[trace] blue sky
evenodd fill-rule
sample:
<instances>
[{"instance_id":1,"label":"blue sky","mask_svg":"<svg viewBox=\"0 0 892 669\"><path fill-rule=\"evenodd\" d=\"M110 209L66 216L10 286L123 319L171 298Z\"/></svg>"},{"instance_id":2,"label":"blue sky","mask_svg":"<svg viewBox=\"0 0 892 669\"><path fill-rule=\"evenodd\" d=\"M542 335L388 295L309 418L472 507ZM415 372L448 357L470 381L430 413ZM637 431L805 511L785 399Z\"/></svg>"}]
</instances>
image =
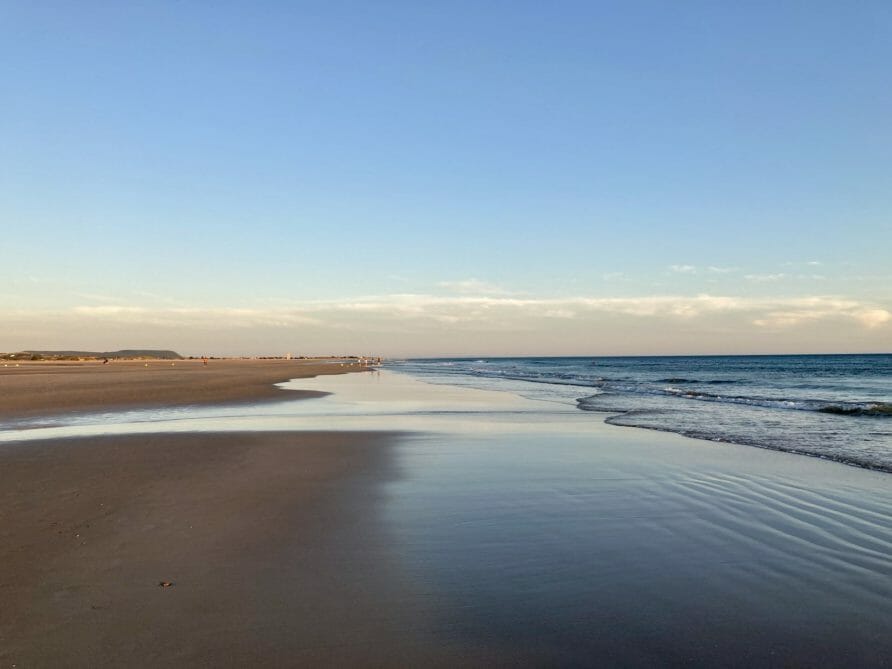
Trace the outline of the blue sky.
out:
<instances>
[{"instance_id":1,"label":"blue sky","mask_svg":"<svg viewBox=\"0 0 892 669\"><path fill-rule=\"evenodd\" d=\"M0 5L0 230L7 239L0 268L0 305L9 317L0 348L159 345L191 352L266 353L283 347L322 353L332 346L386 349L387 354L730 352L892 350L892 5L885 3L544 2L442 3L50 3L11 2Z\"/></svg>"}]
</instances>

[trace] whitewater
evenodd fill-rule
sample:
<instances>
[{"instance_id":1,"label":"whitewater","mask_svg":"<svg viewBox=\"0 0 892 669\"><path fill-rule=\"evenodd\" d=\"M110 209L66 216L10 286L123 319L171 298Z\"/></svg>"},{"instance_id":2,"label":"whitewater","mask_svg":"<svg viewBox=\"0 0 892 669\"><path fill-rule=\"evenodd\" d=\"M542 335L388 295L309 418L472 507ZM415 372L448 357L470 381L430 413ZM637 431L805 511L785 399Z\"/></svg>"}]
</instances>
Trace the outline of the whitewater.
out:
<instances>
[{"instance_id":1,"label":"whitewater","mask_svg":"<svg viewBox=\"0 0 892 669\"><path fill-rule=\"evenodd\" d=\"M432 382L512 392L528 397L561 403L590 412L612 424L672 432L699 439L735 443L819 457L857 466L892 472L892 354L864 355L710 356L462 358L402 360L389 363L389 367Z\"/></svg>"}]
</instances>

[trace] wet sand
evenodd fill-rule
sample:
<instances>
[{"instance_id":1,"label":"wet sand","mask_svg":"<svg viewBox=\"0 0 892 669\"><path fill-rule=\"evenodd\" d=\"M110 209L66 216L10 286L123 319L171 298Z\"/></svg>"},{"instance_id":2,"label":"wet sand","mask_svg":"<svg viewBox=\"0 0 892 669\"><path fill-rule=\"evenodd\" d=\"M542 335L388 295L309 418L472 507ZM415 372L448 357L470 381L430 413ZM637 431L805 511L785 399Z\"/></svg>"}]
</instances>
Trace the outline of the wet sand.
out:
<instances>
[{"instance_id":1,"label":"wet sand","mask_svg":"<svg viewBox=\"0 0 892 669\"><path fill-rule=\"evenodd\" d=\"M303 360L211 360L207 366L198 360L162 361L115 361L105 365L100 362L29 362L0 365L0 418L15 419L49 415L72 411L108 411L125 408L192 405L286 399L286 394L274 385L291 379L358 371L362 368L351 359ZM287 399L319 395L308 391L289 391Z\"/></svg>"},{"instance_id":2,"label":"wet sand","mask_svg":"<svg viewBox=\"0 0 892 669\"><path fill-rule=\"evenodd\" d=\"M290 433L152 435L31 442L3 447L0 461L0 667L315 666L461 662L465 657L442 644L434 646L407 632L420 623L423 605L399 605L406 598L402 582L392 574L390 544L374 512L382 481L394 475L390 451L392 434Z\"/></svg>"}]
</instances>

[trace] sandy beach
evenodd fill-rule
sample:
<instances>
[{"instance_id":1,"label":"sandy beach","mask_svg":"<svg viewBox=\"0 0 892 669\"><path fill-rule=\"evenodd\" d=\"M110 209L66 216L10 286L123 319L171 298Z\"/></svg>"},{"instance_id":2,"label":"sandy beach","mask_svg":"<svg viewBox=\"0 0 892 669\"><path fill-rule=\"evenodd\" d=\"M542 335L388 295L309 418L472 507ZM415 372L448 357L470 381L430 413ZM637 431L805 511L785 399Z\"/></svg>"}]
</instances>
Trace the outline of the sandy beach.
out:
<instances>
[{"instance_id":1,"label":"sandy beach","mask_svg":"<svg viewBox=\"0 0 892 669\"><path fill-rule=\"evenodd\" d=\"M396 576L392 546L374 511L381 484L395 476L391 449L398 436L383 432L315 432L154 434L28 441L0 446L0 664L21 667L318 665L381 666L397 663L446 665L490 658L483 651L468 651L405 633L419 624L425 606L400 607L405 582ZM282 391L269 383L360 369L340 362L215 361L205 370L200 362L170 366L158 363L145 374L138 364L67 366L51 370L35 365L5 379L33 394L15 397L4 394L4 416L16 415L19 403L29 404L29 415L109 408L102 398L115 397L111 407L198 405L217 400L240 403L322 397L325 391ZM50 374L59 386L47 393L40 390Z\"/></svg>"},{"instance_id":2,"label":"sandy beach","mask_svg":"<svg viewBox=\"0 0 892 669\"><path fill-rule=\"evenodd\" d=\"M374 551L373 532L360 512L374 493L367 483L387 474L387 435L285 434L219 434L213 435L153 436L29 443L4 449L0 467L2 498L0 653L2 666L219 666L263 662L268 664L313 663L363 658L381 631L373 605L394 590L380 578L372 579L367 598L349 588ZM331 647L323 632L343 619L366 621L351 626L354 643ZM332 532L344 525L357 528L355 532Z\"/></svg>"},{"instance_id":3,"label":"sandy beach","mask_svg":"<svg viewBox=\"0 0 892 669\"><path fill-rule=\"evenodd\" d=\"M302 360L248 360L236 359L212 360L205 366L201 360L183 360L115 361L105 365L100 362L30 362L0 365L0 418L23 418L74 411L107 411L135 407L193 405L283 399L284 395L274 384L294 379L359 370L361 366L355 360L333 358Z\"/></svg>"},{"instance_id":4,"label":"sandy beach","mask_svg":"<svg viewBox=\"0 0 892 669\"><path fill-rule=\"evenodd\" d=\"M221 419L209 406L131 424L57 426L0 433L0 665L17 667L318 665L357 666L885 666L892 652L887 632L892 618L892 500L887 475L800 456L605 425L590 414L498 392L430 385L397 373L305 377L288 385L306 390L312 398L277 403L274 416L261 405L241 404Z\"/></svg>"}]
</instances>

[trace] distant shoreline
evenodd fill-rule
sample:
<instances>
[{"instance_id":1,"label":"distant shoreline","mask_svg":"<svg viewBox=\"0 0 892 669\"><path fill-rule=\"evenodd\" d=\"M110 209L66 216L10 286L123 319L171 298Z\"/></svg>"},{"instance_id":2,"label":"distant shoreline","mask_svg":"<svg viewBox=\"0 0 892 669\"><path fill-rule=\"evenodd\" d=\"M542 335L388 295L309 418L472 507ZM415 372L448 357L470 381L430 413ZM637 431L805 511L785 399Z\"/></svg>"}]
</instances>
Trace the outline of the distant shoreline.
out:
<instances>
[{"instance_id":1,"label":"distant shoreline","mask_svg":"<svg viewBox=\"0 0 892 669\"><path fill-rule=\"evenodd\" d=\"M107 411L131 408L201 405L249 401L265 401L319 396L311 391L285 391L274 385L296 378L306 378L324 374L338 374L368 369L358 360L349 357L305 360L265 359L213 359L206 366L202 360L161 360L115 361L110 364L94 361L83 362L47 361L0 364L0 419L21 419L84 411Z\"/></svg>"}]
</instances>

